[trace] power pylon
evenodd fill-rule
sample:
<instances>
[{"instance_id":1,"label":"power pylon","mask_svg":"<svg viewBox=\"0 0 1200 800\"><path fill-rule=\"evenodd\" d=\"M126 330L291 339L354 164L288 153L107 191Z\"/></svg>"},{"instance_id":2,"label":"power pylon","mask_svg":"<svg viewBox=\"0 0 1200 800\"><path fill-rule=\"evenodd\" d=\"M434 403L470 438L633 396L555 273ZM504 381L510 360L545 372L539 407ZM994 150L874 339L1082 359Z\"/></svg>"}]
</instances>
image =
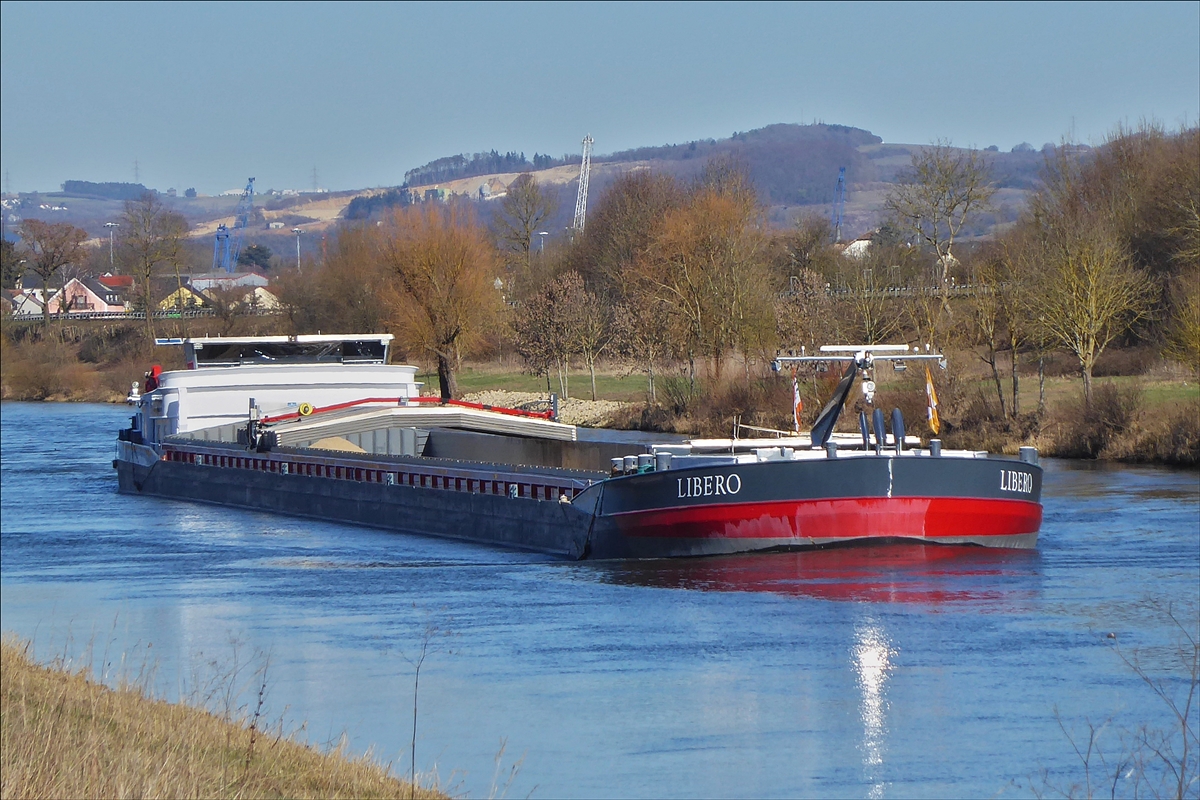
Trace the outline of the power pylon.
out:
<instances>
[{"instance_id":1,"label":"power pylon","mask_svg":"<svg viewBox=\"0 0 1200 800\"><path fill-rule=\"evenodd\" d=\"M582 233L585 227L589 177L590 173L590 159L593 142L592 136L588 135L582 140L582 159L573 229Z\"/></svg>"}]
</instances>

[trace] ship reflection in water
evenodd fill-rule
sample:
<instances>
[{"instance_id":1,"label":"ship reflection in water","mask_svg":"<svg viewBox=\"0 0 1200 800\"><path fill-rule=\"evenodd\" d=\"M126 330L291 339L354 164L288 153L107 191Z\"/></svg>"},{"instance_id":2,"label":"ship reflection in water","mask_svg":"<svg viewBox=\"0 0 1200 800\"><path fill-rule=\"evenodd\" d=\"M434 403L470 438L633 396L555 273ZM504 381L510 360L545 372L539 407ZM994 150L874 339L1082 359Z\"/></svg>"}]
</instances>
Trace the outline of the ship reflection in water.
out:
<instances>
[{"instance_id":1,"label":"ship reflection in water","mask_svg":"<svg viewBox=\"0 0 1200 800\"><path fill-rule=\"evenodd\" d=\"M759 592L845 601L930 604L961 603L1020 605L1039 591L1040 556L1036 550L1009 550L964 546L886 543L793 552L750 554L687 559L596 563L602 581L618 584L706 591Z\"/></svg>"},{"instance_id":2,"label":"ship reflection in water","mask_svg":"<svg viewBox=\"0 0 1200 800\"><path fill-rule=\"evenodd\" d=\"M950 607L969 609L969 613L1016 612L1036 607L1041 593L1041 558L1037 550L1015 550L895 542L792 552L778 552L689 559L628 561L594 565L603 581L615 584L699 591L761 593L811 600L849 602L854 620L852 636L842 644L844 661L857 691L857 715L861 733L857 746L866 797L883 798L892 782L888 775L891 704L888 687L894 670L903 657L902 649L888 632L894 627L897 609L886 610L892 604L920 605L933 614Z\"/></svg>"}]
</instances>

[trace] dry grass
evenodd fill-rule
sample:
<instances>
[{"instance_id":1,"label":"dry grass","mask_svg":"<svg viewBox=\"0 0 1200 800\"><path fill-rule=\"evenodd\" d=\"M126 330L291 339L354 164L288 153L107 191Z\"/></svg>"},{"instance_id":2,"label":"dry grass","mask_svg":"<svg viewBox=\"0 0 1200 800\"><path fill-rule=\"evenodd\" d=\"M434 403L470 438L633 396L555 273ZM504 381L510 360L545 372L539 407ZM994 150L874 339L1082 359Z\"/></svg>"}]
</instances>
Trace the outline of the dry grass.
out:
<instances>
[{"instance_id":1,"label":"dry grass","mask_svg":"<svg viewBox=\"0 0 1200 800\"><path fill-rule=\"evenodd\" d=\"M239 798L314 797L411 798L412 786L369 758L349 758L339 748L326 754L295 742L278 730L261 730L257 710L237 721L184 705L155 700L144 686L126 683L113 690L86 677L88 671L41 666L31 661L28 645L10 641L0 646L0 795L4 798L144 797L220 797ZM417 788L418 798L445 797L436 791Z\"/></svg>"},{"instance_id":2,"label":"dry grass","mask_svg":"<svg viewBox=\"0 0 1200 800\"><path fill-rule=\"evenodd\" d=\"M51 340L15 343L4 340L0 363L0 397L13 400L84 400L107 399L99 396L97 392L108 394L100 387L101 378L94 366L77 361L74 347Z\"/></svg>"}]
</instances>

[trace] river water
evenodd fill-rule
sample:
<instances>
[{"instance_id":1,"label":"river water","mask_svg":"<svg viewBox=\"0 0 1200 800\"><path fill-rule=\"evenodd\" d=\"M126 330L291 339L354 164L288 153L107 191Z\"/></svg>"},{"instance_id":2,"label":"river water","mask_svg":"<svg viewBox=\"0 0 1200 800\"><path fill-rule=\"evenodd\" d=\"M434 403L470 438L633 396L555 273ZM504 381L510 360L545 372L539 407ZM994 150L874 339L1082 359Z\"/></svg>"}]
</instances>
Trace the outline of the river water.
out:
<instances>
[{"instance_id":1,"label":"river water","mask_svg":"<svg viewBox=\"0 0 1200 800\"><path fill-rule=\"evenodd\" d=\"M1113 717L1101 745L1117 753L1121 729L1169 727L1169 711L1121 661L1113 645L1142 654L1151 669L1167 668L1173 629L1158 605L1170 602L1181 618L1194 620L1200 592L1200 481L1196 472L1047 462L1042 537L1036 552L898 546L667 562L572 563L467 544L201 505L118 495L111 462L115 433L128 411L111 406L5 403L0 434L0 628L34 641L37 655L155 662L161 692L197 686L211 662L260 664L269 652L267 715L283 718L315 744L346 738L407 773L413 714L413 661L431 631L420 683L416 767L455 793L538 797L1027 796L1044 768L1061 785L1083 776L1054 710L1072 732ZM1182 688L1169 672L1161 672L1171 690Z\"/></svg>"}]
</instances>

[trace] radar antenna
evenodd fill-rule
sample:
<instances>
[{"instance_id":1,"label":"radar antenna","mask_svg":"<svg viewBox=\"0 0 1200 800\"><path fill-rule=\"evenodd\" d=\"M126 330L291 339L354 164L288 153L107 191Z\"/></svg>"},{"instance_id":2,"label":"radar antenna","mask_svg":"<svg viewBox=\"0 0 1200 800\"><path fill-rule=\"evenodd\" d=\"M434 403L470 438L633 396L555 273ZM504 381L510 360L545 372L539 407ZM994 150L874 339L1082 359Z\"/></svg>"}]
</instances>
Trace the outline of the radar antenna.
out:
<instances>
[{"instance_id":1,"label":"radar antenna","mask_svg":"<svg viewBox=\"0 0 1200 800\"><path fill-rule=\"evenodd\" d=\"M589 177L590 173L590 162L593 140L589 133L582 141L582 158L577 199L574 218L573 229L581 233L584 231L585 224Z\"/></svg>"}]
</instances>

